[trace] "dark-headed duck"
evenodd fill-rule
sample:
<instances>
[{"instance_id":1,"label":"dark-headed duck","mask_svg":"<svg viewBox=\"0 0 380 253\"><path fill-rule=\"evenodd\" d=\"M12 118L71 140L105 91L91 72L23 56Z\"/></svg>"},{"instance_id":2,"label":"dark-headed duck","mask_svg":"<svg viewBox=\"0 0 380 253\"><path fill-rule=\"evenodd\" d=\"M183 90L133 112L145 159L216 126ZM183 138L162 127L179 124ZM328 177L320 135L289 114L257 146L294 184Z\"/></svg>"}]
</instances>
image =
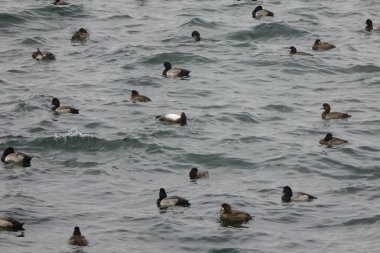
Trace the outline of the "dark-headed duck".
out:
<instances>
[{"instance_id":1,"label":"dark-headed duck","mask_svg":"<svg viewBox=\"0 0 380 253\"><path fill-rule=\"evenodd\" d=\"M348 141L335 137L333 137L331 133L327 133L325 137L325 138L322 139L318 142L323 145L328 145L330 146L343 144L348 142Z\"/></svg>"},{"instance_id":2,"label":"dark-headed duck","mask_svg":"<svg viewBox=\"0 0 380 253\"><path fill-rule=\"evenodd\" d=\"M139 95L138 91L134 90L133 89L131 93L131 97L130 99L134 102L150 102L151 100L151 99L143 95Z\"/></svg>"},{"instance_id":3,"label":"dark-headed duck","mask_svg":"<svg viewBox=\"0 0 380 253\"><path fill-rule=\"evenodd\" d=\"M51 110L57 113L67 113L78 114L79 112L79 110L71 107L69 106L60 106L60 102L59 99L55 98L53 98L52 101L52 105L54 105Z\"/></svg>"},{"instance_id":4,"label":"dark-headed duck","mask_svg":"<svg viewBox=\"0 0 380 253\"><path fill-rule=\"evenodd\" d=\"M160 188L159 197L156 202L158 208L166 208L172 206L181 206L186 207L190 206L190 205L189 201L183 198L176 196L172 196L168 197L164 188Z\"/></svg>"},{"instance_id":5,"label":"dark-headed duck","mask_svg":"<svg viewBox=\"0 0 380 253\"><path fill-rule=\"evenodd\" d=\"M366 22L366 26L367 24L366 29L367 31L376 30L380 30L380 24L373 24L372 20L371 19L367 19Z\"/></svg>"},{"instance_id":6,"label":"dark-headed duck","mask_svg":"<svg viewBox=\"0 0 380 253\"><path fill-rule=\"evenodd\" d=\"M236 210L232 210L231 206L229 204L225 203L223 203L222 206L222 212L220 215L220 219L222 222L229 223L235 223L233 222L240 223L247 222L252 219L252 216L249 214L248 213Z\"/></svg>"},{"instance_id":7,"label":"dark-headed duck","mask_svg":"<svg viewBox=\"0 0 380 253\"><path fill-rule=\"evenodd\" d=\"M282 200L284 202L301 202L310 201L314 199L316 199L316 197L312 196L312 195L301 192L299 192L293 193L291 188L289 186L285 186L283 189L283 193Z\"/></svg>"},{"instance_id":8,"label":"dark-headed duck","mask_svg":"<svg viewBox=\"0 0 380 253\"><path fill-rule=\"evenodd\" d=\"M88 245L88 241L85 236L82 235L78 226L77 225L74 229L73 235L69 238L68 243L70 245L82 246L86 246Z\"/></svg>"},{"instance_id":9,"label":"dark-headed duck","mask_svg":"<svg viewBox=\"0 0 380 253\"><path fill-rule=\"evenodd\" d=\"M2 157L1 156L1 161L5 163L11 163L20 165L25 166L25 167L30 166L30 162L32 158L32 157L23 153L14 151L13 147L7 147L4 151Z\"/></svg>"},{"instance_id":10,"label":"dark-headed duck","mask_svg":"<svg viewBox=\"0 0 380 253\"><path fill-rule=\"evenodd\" d=\"M176 68L172 68L171 63L167 62L165 62L164 65L165 69L163 71L163 76L168 77L188 77L190 72L191 71L189 71L185 69Z\"/></svg>"},{"instance_id":11,"label":"dark-headed duck","mask_svg":"<svg viewBox=\"0 0 380 253\"><path fill-rule=\"evenodd\" d=\"M0 229L11 231L15 231L24 230L23 227L24 223L22 223L11 217L4 217L0 218Z\"/></svg>"},{"instance_id":12,"label":"dark-headed duck","mask_svg":"<svg viewBox=\"0 0 380 253\"><path fill-rule=\"evenodd\" d=\"M71 39L73 41L83 41L89 38L89 34L84 28L80 28L77 32L74 33Z\"/></svg>"},{"instance_id":13,"label":"dark-headed duck","mask_svg":"<svg viewBox=\"0 0 380 253\"><path fill-rule=\"evenodd\" d=\"M186 124L187 122L187 117L183 111L181 114L182 115L172 114L167 114L156 116L160 121L164 121L173 123Z\"/></svg>"},{"instance_id":14,"label":"dark-headed duck","mask_svg":"<svg viewBox=\"0 0 380 253\"><path fill-rule=\"evenodd\" d=\"M293 46L291 46L290 49L290 54L292 55L296 55L309 56L313 56L313 55L308 53L296 51L298 50Z\"/></svg>"},{"instance_id":15,"label":"dark-headed duck","mask_svg":"<svg viewBox=\"0 0 380 253\"><path fill-rule=\"evenodd\" d=\"M335 48L335 45L331 44L327 42L321 42L321 40L319 39L317 39L312 47L313 50L327 50Z\"/></svg>"},{"instance_id":16,"label":"dark-headed duck","mask_svg":"<svg viewBox=\"0 0 380 253\"><path fill-rule=\"evenodd\" d=\"M253 10L252 15L253 18L258 18L266 16L274 16L274 13L270 11L263 9L262 6L258 6Z\"/></svg>"},{"instance_id":17,"label":"dark-headed duck","mask_svg":"<svg viewBox=\"0 0 380 253\"><path fill-rule=\"evenodd\" d=\"M323 106L324 112L322 114L322 119L328 120L333 119L339 119L348 118L352 116L346 113L336 112L331 112L331 108L329 104L328 103L324 103Z\"/></svg>"},{"instance_id":18,"label":"dark-headed duck","mask_svg":"<svg viewBox=\"0 0 380 253\"><path fill-rule=\"evenodd\" d=\"M202 38L200 37L200 33L197 31L193 31L191 35L195 40L196 41L211 42L216 42L217 40L206 38Z\"/></svg>"},{"instance_id":19,"label":"dark-headed duck","mask_svg":"<svg viewBox=\"0 0 380 253\"><path fill-rule=\"evenodd\" d=\"M200 179L209 178L209 174L208 171L200 171L196 168L192 168L189 174L190 179L193 180Z\"/></svg>"},{"instance_id":20,"label":"dark-headed duck","mask_svg":"<svg viewBox=\"0 0 380 253\"><path fill-rule=\"evenodd\" d=\"M56 1L52 2L53 5L60 6L68 5L69 3L63 0L54 0Z\"/></svg>"},{"instance_id":21,"label":"dark-headed duck","mask_svg":"<svg viewBox=\"0 0 380 253\"><path fill-rule=\"evenodd\" d=\"M54 54L47 51L42 51L38 48L36 49L38 50L32 53L32 58L36 60L55 60L56 58Z\"/></svg>"}]
</instances>

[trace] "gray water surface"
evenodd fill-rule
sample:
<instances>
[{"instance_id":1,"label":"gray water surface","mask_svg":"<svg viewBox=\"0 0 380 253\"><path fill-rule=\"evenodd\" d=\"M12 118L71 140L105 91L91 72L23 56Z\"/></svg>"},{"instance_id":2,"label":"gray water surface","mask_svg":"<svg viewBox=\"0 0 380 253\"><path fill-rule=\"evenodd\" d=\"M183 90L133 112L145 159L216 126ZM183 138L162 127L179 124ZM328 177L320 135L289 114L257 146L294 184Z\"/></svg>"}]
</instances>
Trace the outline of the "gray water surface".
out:
<instances>
[{"instance_id":1,"label":"gray water surface","mask_svg":"<svg viewBox=\"0 0 380 253\"><path fill-rule=\"evenodd\" d=\"M206 252L210 253L261 252L378 252L380 227L380 141L380 83L379 32L364 31L366 18L380 24L380 1L320 1L294 0L251 3L228 0L190 1L159 0L155 1L74 1L66 8L56 8L47 1L0 1L0 150L9 146L34 156L31 166L26 168L1 164L0 169L0 215L10 215L25 223L24 237L17 237L21 232L0 231L0 249L5 253L42 252ZM224 202L253 215L254 219L240 227L224 227L218 221L220 205ZM171 208L164 212L157 210L156 201L161 186L165 188L168 194L186 197L192 204L190 208ZM282 189L284 185L315 195L318 199L309 203L281 204ZM163 64L167 60L174 66L191 70L191 78L171 79L162 77ZM73 248L65 244L77 224L91 243L87 248ZM334 111L348 112L353 117L346 120L321 121L322 104L328 102ZM160 114L185 112L189 118L186 126L166 124L155 119ZM50 100L57 96L63 105L69 105L80 109L80 115L53 115ZM328 131L350 142L342 146L328 148L317 143ZM53 62L37 62L30 56L37 48L53 52L58 59ZM210 179L190 182L187 175L193 166L210 172ZM71 34L81 27L87 28L91 38L86 43L71 43ZM311 47L316 38L335 44L337 48L324 52L312 52ZM274 12L276 16L252 20L252 10L259 4ZM133 88L152 99L149 104L132 103L129 98ZM197 29L203 37L217 39L215 43L195 42L190 33ZM292 44L300 51L311 53L313 57L289 56L289 48Z\"/></svg>"}]
</instances>

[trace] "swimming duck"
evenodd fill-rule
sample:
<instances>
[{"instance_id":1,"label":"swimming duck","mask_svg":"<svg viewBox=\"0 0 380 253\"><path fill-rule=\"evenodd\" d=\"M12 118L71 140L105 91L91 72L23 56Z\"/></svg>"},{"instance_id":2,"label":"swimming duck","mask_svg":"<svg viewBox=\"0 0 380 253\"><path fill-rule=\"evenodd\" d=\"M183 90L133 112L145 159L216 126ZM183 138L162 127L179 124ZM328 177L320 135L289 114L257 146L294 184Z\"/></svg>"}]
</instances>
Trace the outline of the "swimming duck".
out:
<instances>
[{"instance_id":1,"label":"swimming duck","mask_svg":"<svg viewBox=\"0 0 380 253\"><path fill-rule=\"evenodd\" d=\"M156 202L158 208L166 208L172 206L181 206L186 207L190 206L190 205L189 201L183 198L176 196L172 196L168 197L164 188L160 188L159 197Z\"/></svg>"},{"instance_id":2,"label":"swimming duck","mask_svg":"<svg viewBox=\"0 0 380 253\"><path fill-rule=\"evenodd\" d=\"M376 30L380 30L380 24L373 24L372 20L371 19L367 19L366 22L367 25L366 28L367 31Z\"/></svg>"},{"instance_id":3,"label":"swimming duck","mask_svg":"<svg viewBox=\"0 0 380 253\"><path fill-rule=\"evenodd\" d=\"M163 71L163 76L168 77L182 77L189 76L190 71L189 71L185 69L176 68L172 68L171 63L167 62L165 62L164 65L165 69Z\"/></svg>"},{"instance_id":4,"label":"swimming duck","mask_svg":"<svg viewBox=\"0 0 380 253\"><path fill-rule=\"evenodd\" d=\"M200 171L196 168L192 168L189 174L189 176L191 180L200 179L209 178L209 174L208 171Z\"/></svg>"},{"instance_id":5,"label":"swimming duck","mask_svg":"<svg viewBox=\"0 0 380 253\"><path fill-rule=\"evenodd\" d=\"M85 236L82 235L78 226L77 225L74 229L73 235L69 238L68 243L70 245L82 246L86 246L88 245L88 241Z\"/></svg>"},{"instance_id":6,"label":"swimming duck","mask_svg":"<svg viewBox=\"0 0 380 253\"><path fill-rule=\"evenodd\" d=\"M24 223L22 223L11 217L4 217L0 218L0 229L12 231L15 231L24 230L23 227Z\"/></svg>"},{"instance_id":7,"label":"swimming duck","mask_svg":"<svg viewBox=\"0 0 380 253\"><path fill-rule=\"evenodd\" d=\"M284 202L301 202L310 201L317 198L311 195L301 192L299 192L293 193L291 188L289 186L285 186L283 189L283 193L282 200Z\"/></svg>"},{"instance_id":8,"label":"swimming duck","mask_svg":"<svg viewBox=\"0 0 380 253\"><path fill-rule=\"evenodd\" d=\"M62 0L55 0L56 1L52 2L53 5L57 5L60 6L64 5L68 5L69 3Z\"/></svg>"},{"instance_id":9,"label":"swimming duck","mask_svg":"<svg viewBox=\"0 0 380 253\"><path fill-rule=\"evenodd\" d=\"M313 50L327 50L335 48L335 45L325 42L321 42L321 40L319 39L317 39L312 47Z\"/></svg>"},{"instance_id":10,"label":"swimming duck","mask_svg":"<svg viewBox=\"0 0 380 253\"><path fill-rule=\"evenodd\" d=\"M191 35L194 39L195 37L195 41L211 42L216 42L217 40L206 38L202 38L200 37L200 33L197 31L193 31Z\"/></svg>"},{"instance_id":11,"label":"swimming duck","mask_svg":"<svg viewBox=\"0 0 380 253\"><path fill-rule=\"evenodd\" d=\"M298 52L296 48L293 46L291 46L290 49L290 51L291 49L290 54L294 55L294 54L298 55L309 56L313 56L313 55L308 53L302 52Z\"/></svg>"},{"instance_id":12,"label":"swimming duck","mask_svg":"<svg viewBox=\"0 0 380 253\"><path fill-rule=\"evenodd\" d=\"M143 95L139 95L138 91L134 90L132 90L131 96L131 100L134 102L150 102L151 100L151 99Z\"/></svg>"},{"instance_id":13,"label":"swimming duck","mask_svg":"<svg viewBox=\"0 0 380 253\"><path fill-rule=\"evenodd\" d=\"M80 28L77 32L74 33L71 39L73 41L83 41L89 38L89 34L88 33L84 28Z\"/></svg>"},{"instance_id":14,"label":"swimming duck","mask_svg":"<svg viewBox=\"0 0 380 253\"><path fill-rule=\"evenodd\" d=\"M229 222L233 223L234 222L240 223L247 222L252 219L252 216L249 214L248 213L236 210L232 210L231 206L228 204L227 203L223 203L222 205L222 209L223 211L220 215L220 220L223 222L229 223Z\"/></svg>"},{"instance_id":15,"label":"swimming duck","mask_svg":"<svg viewBox=\"0 0 380 253\"><path fill-rule=\"evenodd\" d=\"M38 48L36 49L38 50L32 53L32 58L38 60L55 60L56 58L54 54L47 51L40 51L40 49Z\"/></svg>"},{"instance_id":16,"label":"swimming duck","mask_svg":"<svg viewBox=\"0 0 380 253\"><path fill-rule=\"evenodd\" d=\"M187 120L187 118L184 112L182 112L181 115L173 114L168 114L156 116L160 121L165 121L173 123L186 124Z\"/></svg>"},{"instance_id":17,"label":"swimming duck","mask_svg":"<svg viewBox=\"0 0 380 253\"><path fill-rule=\"evenodd\" d=\"M346 113L336 112L331 112L331 108L329 104L325 103L323 105L324 112L322 114L322 119L328 120L331 119L337 119L348 118L352 116Z\"/></svg>"},{"instance_id":18,"label":"swimming duck","mask_svg":"<svg viewBox=\"0 0 380 253\"><path fill-rule=\"evenodd\" d=\"M327 133L325 137L325 138L322 139L318 142L323 145L328 145L330 146L343 144L348 142L348 141L338 138L334 137L333 138L331 133Z\"/></svg>"},{"instance_id":19,"label":"swimming duck","mask_svg":"<svg viewBox=\"0 0 380 253\"><path fill-rule=\"evenodd\" d=\"M252 15L253 18L258 18L266 16L274 16L274 13L270 11L263 9L262 6L258 6L253 10Z\"/></svg>"},{"instance_id":20,"label":"swimming duck","mask_svg":"<svg viewBox=\"0 0 380 253\"><path fill-rule=\"evenodd\" d=\"M78 114L79 112L79 110L71 107L69 106L60 106L60 102L59 99L55 98L53 98L52 101L52 105L54 105L51 110L57 113L67 113Z\"/></svg>"},{"instance_id":21,"label":"swimming duck","mask_svg":"<svg viewBox=\"0 0 380 253\"><path fill-rule=\"evenodd\" d=\"M30 165L30 160L31 162L32 157L20 152L15 152L13 148L14 147L7 147L4 151L2 157L1 156L1 161L5 163L10 163L22 165L26 167Z\"/></svg>"}]
</instances>

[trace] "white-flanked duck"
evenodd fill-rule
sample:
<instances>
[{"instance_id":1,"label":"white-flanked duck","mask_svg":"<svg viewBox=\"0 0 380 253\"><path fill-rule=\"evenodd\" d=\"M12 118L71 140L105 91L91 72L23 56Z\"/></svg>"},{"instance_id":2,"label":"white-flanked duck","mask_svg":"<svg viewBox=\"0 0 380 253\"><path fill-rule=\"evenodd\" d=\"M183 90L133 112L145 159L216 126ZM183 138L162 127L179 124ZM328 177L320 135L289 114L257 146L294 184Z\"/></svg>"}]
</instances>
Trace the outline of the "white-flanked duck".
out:
<instances>
[{"instance_id":1,"label":"white-flanked duck","mask_svg":"<svg viewBox=\"0 0 380 253\"><path fill-rule=\"evenodd\" d=\"M159 197L156 202L158 208L166 208L172 206L181 206L186 207L190 206L190 204L188 200L181 197L176 196L172 196L168 197L164 188L160 188Z\"/></svg>"},{"instance_id":2,"label":"white-flanked duck","mask_svg":"<svg viewBox=\"0 0 380 253\"><path fill-rule=\"evenodd\" d=\"M165 62L164 65L165 69L163 71L163 76L168 77L188 77L190 72L189 70L178 68L172 68L172 66L170 62Z\"/></svg>"},{"instance_id":3,"label":"white-flanked duck","mask_svg":"<svg viewBox=\"0 0 380 253\"><path fill-rule=\"evenodd\" d=\"M283 193L282 200L284 202L303 202L310 201L317 198L309 194L308 194L301 192L297 192L293 193L291 188L289 186L285 186L283 189Z\"/></svg>"},{"instance_id":4,"label":"white-flanked duck","mask_svg":"<svg viewBox=\"0 0 380 253\"><path fill-rule=\"evenodd\" d=\"M25 167L30 166L30 162L32 158L32 157L23 153L19 152L15 152L13 147L7 147L4 151L2 157L1 156L1 161L5 163L10 163L25 166Z\"/></svg>"},{"instance_id":5,"label":"white-flanked duck","mask_svg":"<svg viewBox=\"0 0 380 253\"><path fill-rule=\"evenodd\" d=\"M50 109L56 113L67 113L78 114L79 112L79 110L69 106L60 106L60 102L58 98L53 98L52 101L52 105L54 105L55 106Z\"/></svg>"}]
</instances>

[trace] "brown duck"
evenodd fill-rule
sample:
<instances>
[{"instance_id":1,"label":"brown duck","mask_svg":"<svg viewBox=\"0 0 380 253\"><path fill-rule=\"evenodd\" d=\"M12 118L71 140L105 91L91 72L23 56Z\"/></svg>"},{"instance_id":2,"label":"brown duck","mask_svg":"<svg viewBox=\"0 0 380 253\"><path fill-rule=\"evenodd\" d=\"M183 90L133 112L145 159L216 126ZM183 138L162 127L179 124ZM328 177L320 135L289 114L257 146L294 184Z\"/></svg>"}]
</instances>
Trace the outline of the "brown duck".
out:
<instances>
[{"instance_id":1,"label":"brown duck","mask_svg":"<svg viewBox=\"0 0 380 253\"><path fill-rule=\"evenodd\" d=\"M85 236L82 235L78 226L77 225L74 229L73 235L69 238L68 243L70 245L82 246L86 246L88 245L88 241Z\"/></svg>"},{"instance_id":2,"label":"brown duck","mask_svg":"<svg viewBox=\"0 0 380 253\"><path fill-rule=\"evenodd\" d=\"M348 141L335 137L333 137L331 133L327 133L325 137L325 138L322 139L318 142L323 145L328 145L330 146L343 144L348 142Z\"/></svg>"},{"instance_id":3,"label":"brown duck","mask_svg":"<svg viewBox=\"0 0 380 253\"><path fill-rule=\"evenodd\" d=\"M150 98L143 95L140 95L137 90L132 90L131 94L131 98L130 99L134 102L150 102L151 100Z\"/></svg>"},{"instance_id":4,"label":"brown duck","mask_svg":"<svg viewBox=\"0 0 380 253\"><path fill-rule=\"evenodd\" d=\"M324 103L323 106L324 111L321 116L323 120L337 119L339 119L348 118L352 116L346 113L336 112L331 112L331 108L329 104L328 103Z\"/></svg>"},{"instance_id":5,"label":"brown duck","mask_svg":"<svg viewBox=\"0 0 380 253\"><path fill-rule=\"evenodd\" d=\"M321 42L321 40L319 39L317 39L312 47L313 50L327 50L335 48L335 45L325 42Z\"/></svg>"},{"instance_id":6,"label":"brown duck","mask_svg":"<svg viewBox=\"0 0 380 253\"><path fill-rule=\"evenodd\" d=\"M248 213L236 210L232 210L231 206L229 204L225 203L222 204L222 208L223 212L220 215L220 220L223 222L229 223L230 222L235 222L240 223L247 222L252 219L252 216L249 214Z\"/></svg>"}]
</instances>

